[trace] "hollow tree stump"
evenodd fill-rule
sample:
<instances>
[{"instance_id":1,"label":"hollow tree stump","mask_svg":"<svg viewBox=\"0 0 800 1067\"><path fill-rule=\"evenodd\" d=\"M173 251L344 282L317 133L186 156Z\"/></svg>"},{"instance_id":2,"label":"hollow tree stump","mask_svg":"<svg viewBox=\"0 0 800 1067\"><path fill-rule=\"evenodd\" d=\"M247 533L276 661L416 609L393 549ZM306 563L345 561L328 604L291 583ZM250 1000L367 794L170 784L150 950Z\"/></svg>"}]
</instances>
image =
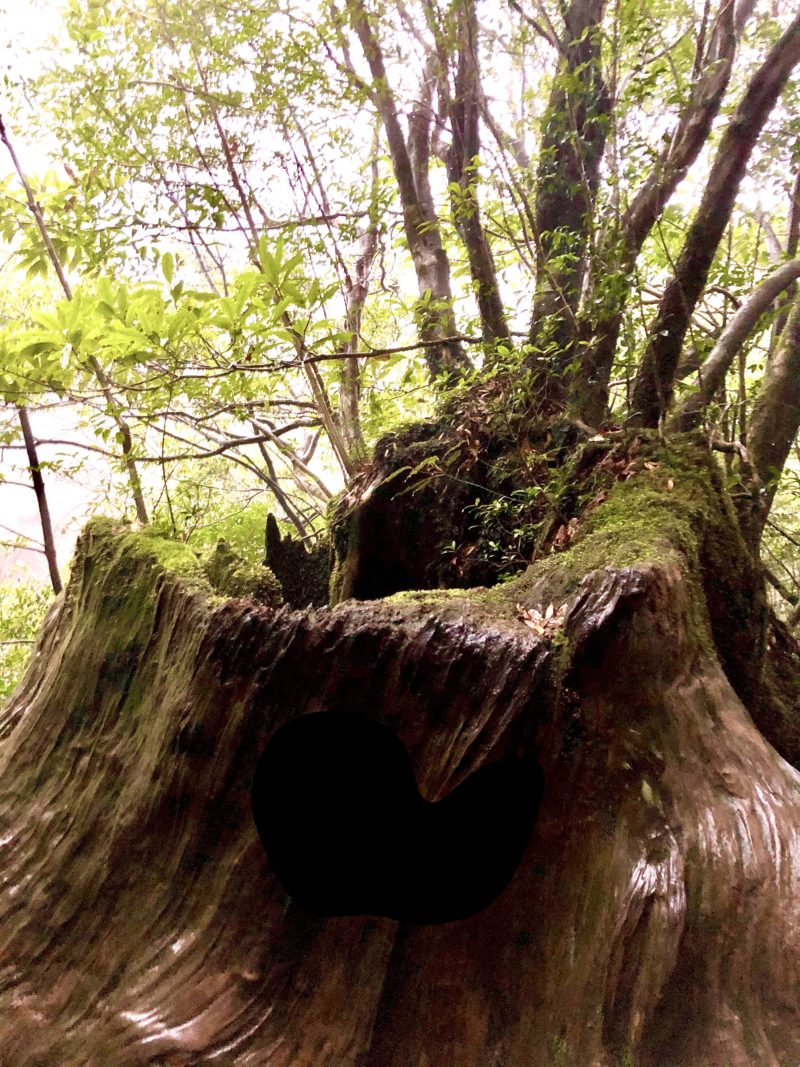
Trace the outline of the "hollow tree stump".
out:
<instances>
[{"instance_id":1,"label":"hollow tree stump","mask_svg":"<svg viewBox=\"0 0 800 1067\"><path fill-rule=\"evenodd\" d=\"M283 1067L606 1067L630 1062L645 1067L796 1067L800 1056L800 776L760 734L742 701L758 689L763 603L710 460L664 453L586 518L572 547L494 590L417 593L305 612L216 599L186 549L97 520L83 532L66 594L48 616L28 673L3 714L0 783L1 909L0 1061L14 1066L215 1064ZM367 916L321 919L302 913L287 897L258 842L250 810L250 785L259 756L278 727L301 715L327 710L364 713L387 727L406 745L424 796L435 801L488 761L507 756L534 757L544 770L545 787L536 827L514 878L496 902L473 917L445 925L415 926ZM557 621L531 627L532 609L554 603Z\"/></svg>"}]
</instances>

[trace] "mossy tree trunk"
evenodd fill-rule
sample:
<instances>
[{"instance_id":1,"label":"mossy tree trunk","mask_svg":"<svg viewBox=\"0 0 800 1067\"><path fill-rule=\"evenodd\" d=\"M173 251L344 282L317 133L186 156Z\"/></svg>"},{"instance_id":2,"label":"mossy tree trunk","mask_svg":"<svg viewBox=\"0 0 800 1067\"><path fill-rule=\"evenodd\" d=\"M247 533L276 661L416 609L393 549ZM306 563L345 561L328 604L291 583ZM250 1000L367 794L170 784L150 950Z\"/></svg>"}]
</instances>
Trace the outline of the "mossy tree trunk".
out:
<instances>
[{"instance_id":1,"label":"mossy tree trunk","mask_svg":"<svg viewBox=\"0 0 800 1067\"><path fill-rule=\"evenodd\" d=\"M766 614L760 585L710 456L693 438L669 443L640 442L604 495L585 508L571 543L505 585L461 591L424 591L300 612L215 597L187 549L97 522L83 533L66 593L47 620L29 672L4 713L0 809L2 946L0 1049L14 1065L267 1064L274 1067L535 1067L623 1064L790 1067L800 1061L800 776L761 733L797 761L792 693L761 684ZM373 716L403 739L426 797L439 798L484 763L509 754L533 756L545 772L545 792L534 833L513 882L489 909L456 923L418 928L371 916L325 919L305 915L288 900L258 844L248 793L257 760L271 735L287 720L322 709ZM553 603L550 621L536 624L535 609Z\"/></svg>"}]
</instances>

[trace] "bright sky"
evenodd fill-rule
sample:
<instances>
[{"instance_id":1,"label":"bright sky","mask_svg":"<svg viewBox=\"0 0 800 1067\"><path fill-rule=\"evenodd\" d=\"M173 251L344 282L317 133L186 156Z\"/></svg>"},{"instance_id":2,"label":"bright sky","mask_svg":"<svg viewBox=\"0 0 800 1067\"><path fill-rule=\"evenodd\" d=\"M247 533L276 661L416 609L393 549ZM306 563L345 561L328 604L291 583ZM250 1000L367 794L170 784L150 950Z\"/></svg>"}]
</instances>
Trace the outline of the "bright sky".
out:
<instances>
[{"instance_id":1,"label":"bright sky","mask_svg":"<svg viewBox=\"0 0 800 1067\"><path fill-rule=\"evenodd\" d=\"M53 0L11 0L0 5L0 113L7 117L9 105L6 77L14 79L21 73L33 75L51 49L49 43L58 30L58 4ZM48 499L57 533L62 565L67 563L73 540L94 494L88 489L82 489L74 483L52 473L47 476ZM41 530L35 498L26 484L5 484L0 487L0 541L13 540L13 533L26 535L36 542L41 542ZM47 570L43 555L38 553L0 548L0 582L26 580L32 576L43 581L47 581ZM9 132L16 142L15 147L26 169L32 172L46 168L51 158L49 146L26 140L21 131L10 128ZM69 436L71 427L57 414L39 414L35 418L34 432L38 435ZM19 454L7 453L3 460L4 474L12 481L28 482ZM0 157L0 176L13 171L10 159L4 151Z\"/></svg>"},{"instance_id":2,"label":"bright sky","mask_svg":"<svg viewBox=\"0 0 800 1067\"><path fill-rule=\"evenodd\" d=\"M57 38L60 20L59 12L60 4L55 0L0 0L0 112L5 118L9 109L8 90L5 82L6 76L15 79L21 74L35 75L52 51L52 41ZM44 169L51 158L48 151L51 146L26 142L15 146L24 166L33 171ZM0 174L7 174L12 168L8 159L3 157L0 161ZM19 143L21 131L9 130Z\"/></svg>"}]
</instances>

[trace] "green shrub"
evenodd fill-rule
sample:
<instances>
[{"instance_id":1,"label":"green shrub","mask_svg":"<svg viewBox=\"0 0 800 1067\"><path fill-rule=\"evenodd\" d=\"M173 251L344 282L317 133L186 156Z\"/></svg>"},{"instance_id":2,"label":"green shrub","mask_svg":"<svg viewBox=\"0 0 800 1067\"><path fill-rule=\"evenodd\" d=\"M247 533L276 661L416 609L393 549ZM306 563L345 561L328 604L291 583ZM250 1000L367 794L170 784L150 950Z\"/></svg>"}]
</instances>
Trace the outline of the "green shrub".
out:
<instances>
[{"instance_id":1,"label":"green shrub","mask_svg":"<svg viewBox=\"0 0 800 1067\"><path fill-rule=\"evenodd\" d=\"M20 585L0 586L0 703L4 702L21 679L32 650L34 641L52 599L52 591L47 585Z\"/></svg>"}]
</instances>

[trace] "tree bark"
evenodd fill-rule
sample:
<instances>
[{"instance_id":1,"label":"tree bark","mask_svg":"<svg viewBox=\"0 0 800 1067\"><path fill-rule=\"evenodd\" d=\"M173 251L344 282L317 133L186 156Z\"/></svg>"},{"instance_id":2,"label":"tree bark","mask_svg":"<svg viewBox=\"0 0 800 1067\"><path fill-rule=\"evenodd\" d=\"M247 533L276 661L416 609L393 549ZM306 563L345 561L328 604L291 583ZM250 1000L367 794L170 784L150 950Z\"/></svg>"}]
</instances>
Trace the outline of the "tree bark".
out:
<instances>
[{"instance_id":1,"label":"tree bark","mask_svg":"<svg viewBox=\"0 0 800 1067\"><path fill-rule=\"evenodd\" d=\"M680 117L660 158L631 201L620 222L603 241L597 256L598 262L606 265L607 277L613 279L599 321L582 323L581 333L591 333L591 341L582 357L580 371L571 390L571 407L590 425L600 425L607 408L609 379L630 288L627 280L645 241L657 219L705 145L729 84L738 37L748 14L744 9L736 20L732 0L722 0L714 20L714 27L707 45L701 40L698 44L695 66L697 75L690 101Z\"/></svg>"},{"instance_id":2,"label":"tree bark","mask_svg":"<svg viewBox=\"0 0 800 1067\"><path fill-rule=\"evenodd\" d=\"M455 13L457 49L456 67L453 94L449 90L446 50L437 31L440 92L445 98L450 121L452 141L446 159L454 224L466 250L481 321L483 339L490 345L510 337L506 316L500 294L494 257L482 223L474 168L478 160L480 148L481 87L478 48L478 22L473 0L458 5Z\"/></svg>"},{"instance_id":3,"label":"tree bark","mask_svg":"<svg viewBox=\"0 0 800 1067\"><path fill-rule=\"evenodd\" d=\"M27 455L33 490L35 494L40 518L44 551L52 587L56 594L60 593L63 587L58 567L56 550L49 507L35 440L33 433L27 408L20 405L17 409Z\"/></svg>"},{"instance_id":4,"label":"tree bark","mask_svg":"<svg viewBox=\"0 0 800 1067\"><path fill-rule=\"evenodd\" d=\"M3 716L0 788L2 966L0 1033L4 1054L18 1067L48 1064L268 1064L272 1067L524 1067L701 1064L705 1067L793 1067L800 1054L800 911L800 777L763 738L748 714L759 688L764 611L759 578L732 520L717 469L700 444L682 440L669 450L648 444L637 469L585 518L573 546L504 586L458 594L434 592L300 613L213 598L189 549L95 521L82 536L67 593L46 622L32 666ZM250 783L263 747L282 723L318 710L366 714L404 741L424 795L435 800L496 757L532 756L545 772L545 794L529 846L509 887L488 909L459 922L422 928L368 916L325 920L305 914L288 900L257 841L249 804ZM534 607L553 603L559 610L551 623L529 626Z\"/></svg>"},{"instance_id":5,"label":"tree bark","mask_svg":"<svg viewBox=\"0 0 800 1067\"><path fill-rule=\"evenodd\" d=\"M356 467L365 461L367 452L361 426L360 411L360 400L361 388L358 355L361 344L362 313L369 290L369 276L378 247L378 233L376 224L370 223L360 236L354 270L354 277L348 273L346 278L345 305L345 329L351 336L344 353L348 356L343 360L339 398L342 436L347 447L350 460Z\"/></svg>"},{"instance_id":6,"label":"tree bark","mask_svg":"<svg viewBox=\"0 0 800 1067\"><path fill-rule=\"evenodd\" d=\"M573 0L565 12L565 28L560 47L561 58L543 120L537 179L536 215L537 235L537 284L529 338L557 373L563 371L573 358L572 344L576 338L577 312L592 242L592 222L611 105L602 74L600 28L606 0Z\"/></svg>"},{"instance_id":7,"label":"tree bark","mask_svg":"<svg viewBox=\"0 0 800 1067\"><path fill-rule=\"evenodd\" d=\"M453 312L449 261L442 243L438 220L425 208L426 198L418 180L419 175L427 184L427 169L415 171L414 162L401 126L395 100L389 84L382 49L362 0L350 0L348 8L353 29L358 37L372 76L372 96L384 125L403 212L405 232L417 277L420 299L418 310L421 339L427 341L454 337L458 333ZM460 373L469 367L469 360L460 344L452 341L426 347L426 356L431 373L436 378Z\"/></svg>"},{"instance_id":8,"label":"tree bark","mask_svg":"<svg viewBox=\"0 0 800 1067\"><path fill-rule=\"evenodd\" d=\"M798 14L772 49L752 80L724 135L698 208L677 263L674 275L666 287L649 334L649 341L634 384L632 424L654 427L670 406L679 356L692 314L703 291L717 248L727 226L748 161L766 120L794 67L800 59L800 18Z\"/></svg>"}]
</instances>

